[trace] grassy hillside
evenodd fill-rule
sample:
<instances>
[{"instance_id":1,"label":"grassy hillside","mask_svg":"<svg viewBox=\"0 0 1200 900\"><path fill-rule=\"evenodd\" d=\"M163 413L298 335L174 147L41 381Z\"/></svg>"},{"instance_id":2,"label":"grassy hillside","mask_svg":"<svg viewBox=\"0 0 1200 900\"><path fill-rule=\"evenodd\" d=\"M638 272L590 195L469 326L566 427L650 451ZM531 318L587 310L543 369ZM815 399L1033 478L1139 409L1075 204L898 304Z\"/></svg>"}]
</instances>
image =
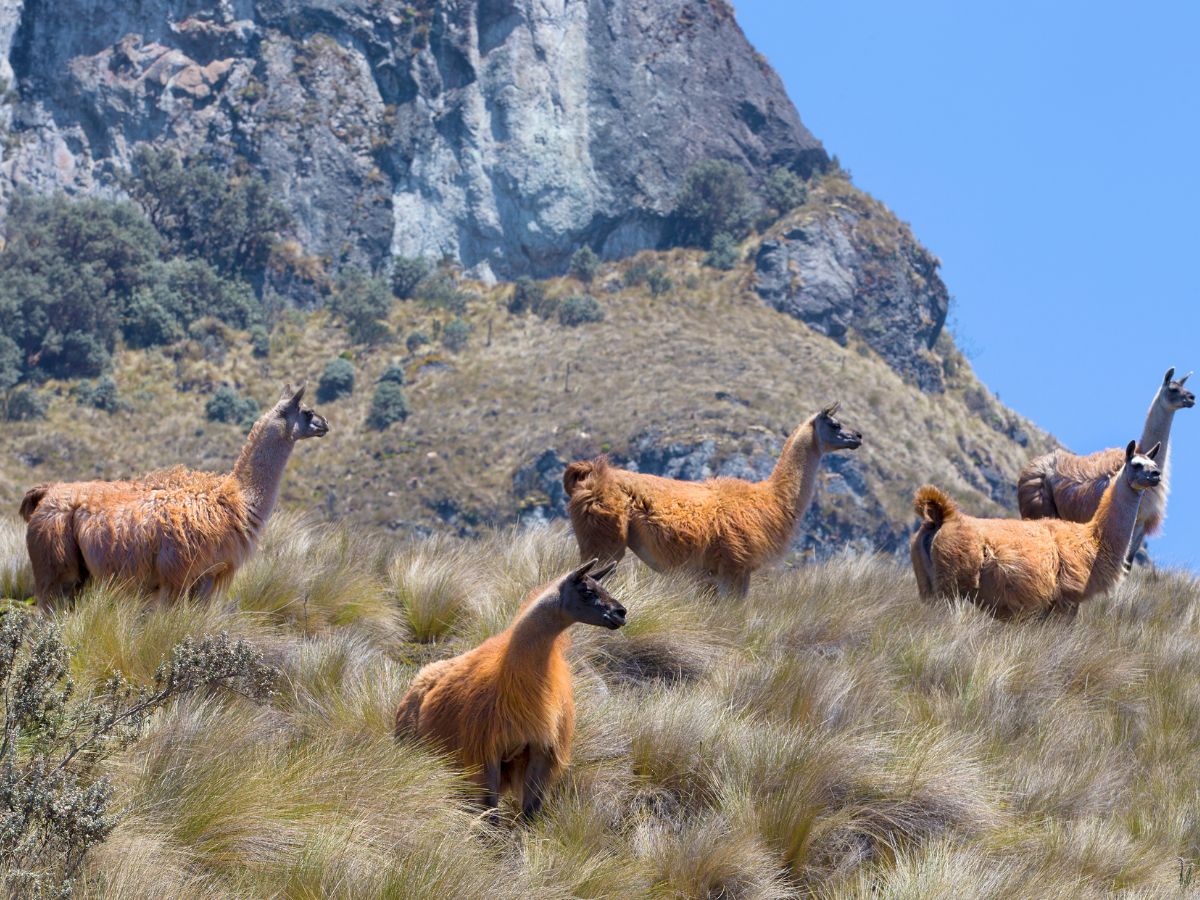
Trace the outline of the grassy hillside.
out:
<instances>
[{"instance_id":1,"label":"grassy hillside","mask_svg":"<svg viewBox=\"0 0 1200 900\"><path fill-rule=\"evenodd\" d=\"M513 477L550 449L564 460L603 452L634 456L633 444L644 437L656 446L715 446L711 469L734 456L758 475L768 470L785 434L823 405L840 397L845 421L866 433L866 444L835 473L828 466L809 530L821 525L821 552L838 550L850 536L861 546L896 545L908 530L912 490L924 480L934 480L981 514L997 514L1014 500L1015 473L1030 456L1050 445L1047 436L999 404L979 383L947 335L937 347L948 387L946 394L924 394L889 367L852 330L844 347L758 299L747 260L726 272L705 265L702 252L679 250L604 265L590 286L567 277L543 283L551 297L591 292L605 312L603 321L573 327L506 310L513 285L460 284L470 297L465 318L474 328L466 348L451 353L436 342L408 353L405 340L416 331L433 337L452 315L416 301L396 302L389 317L391 338L373 347L354 344L329 312L284 312L272 330L269 358L255 358L245 334L215 325L207 335L162 348L117 351L114 375L125 409L109 413L76 403L67 382L50 382L48 419L7 424L0 436L0 505L12 510L28 485L44 480L123 477L178 462L227 471L244 437L240 426L205 421L204 405L218 385L227 384L264 405L273 402L283 381L317 380L326 362L341 354L354 361L357 383L352 396L316 406L331 421L330 437L298 448L284 483L284 501L324 517L402 529L472 531L482 524L511 522L524 510L547 505L546 484L558 481L557 472L532 485ZM860 205L880 256L893 252L901 224L846 183L830 177L776 231L849 202ZM365 425L375 380L394 360L404 364L411 417L381 433ZM629 272L661 264L674 286L656 295ZM753 239L740 249L752 255Z\"/></svg>"},{"instance_id":2,"label":"grassy hillside","mask_svg":"<svg viewBox=\"0 0 1200 900\"><path fill-rule=\"evenodd\" d=\"M282 672L279 695L267 706L215 697L187 700L157 717L146 736L109 766L126 817L89 861L84 896L100 897L664 897L986 897L1177 896L1190 891L1199 854L1200 740L1200 581L1180 573L1138 573L1112 597L1086 604L1075 623L997 624L973 608L921 605L909 572L888 558L860 555L765 574L738 607L706 599L686 580L656 576L634 560L623 563L610 588L629 607L630 625L616 633L576 626L573 654L579 724L574 763L535 824L489 827L464 799L461 782L436 757L389 737L394 706L420 664L459 652L506 625L525 591L562 571L575 559L571 539L561 528L494 532L475 542L442 537L405 541L340 525L314 525L285 513L273 520L262 551L239 575L225 602L151 610L113 588L94 586L62 620L81 690L93 689L113 669L142 682L180 637L223 630L253 640ZM0 587L18 597L30 587L19 521L7 520L0 531Z\"/></svg>"}]
</instances>

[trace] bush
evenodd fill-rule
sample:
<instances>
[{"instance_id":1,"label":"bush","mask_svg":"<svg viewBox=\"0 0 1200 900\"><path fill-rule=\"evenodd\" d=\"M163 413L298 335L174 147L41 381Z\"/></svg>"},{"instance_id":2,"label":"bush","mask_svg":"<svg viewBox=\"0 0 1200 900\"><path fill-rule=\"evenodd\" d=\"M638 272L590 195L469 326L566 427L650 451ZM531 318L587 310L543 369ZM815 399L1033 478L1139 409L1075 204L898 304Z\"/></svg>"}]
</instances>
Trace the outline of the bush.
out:
<instances>
[{"instance_id":1,"label":"bush","mask_svg":"<svg viewBox=\"0 0 1200 900\"><path fill-rule=\"evenodd\" d=\"M126 408L126 404L120 399L117 384L111 376L105 376L92 383L82 383L76 386L74 393L78 404L95 408L111 414Z\"/></svg>"},{"instance_id":2,"label":"bush","mask_svg":"<svg viewBox=\"0 0 1200 900\"><path fill-rule=\"evenodd\" d=\"M573 276L586 283L592 282L600 269L600 259L589 245L584 245L575 251L570 260L569 267L569 273Z\"/></svg>"},{"instance_id":3,"label":"bush","mask_svg":"<svg viewBox=\"0 0 1200 900\"><path fill-rule=\"evenodd\" d=\"M249 335L253 356L257 358L267 358L270 353L270 337L269 333L265 327L261 325L255 325L249 331Z\"/></svg>"},{"instance_id":4,"label":"bush","mask_svg":"<svg viewBox=\"0 0 1200 900\"><path fill-rule=\"evenodd\" d=\"M389 286L381 279L373 277L361 269L352 268L343 272L339 278L331 304L331 310L343 321L352 340L360 344L378 343L390 333L385 321L393 301Z\"/></svg>"},{"instance_id":5,"label":"bush","mask_svg":"<svg viewBox=\"0 0 1200 900\"><path fill-rule=\"evenodd\" d=\"M558 309L558 317L560 324L572 327L587 323L598 322L603 320L605 316L604 310L594 297L586 295L579 295L566 298Z\"/></svg>"},{"instance_id":6,"label":"bush","mask_svg":"<svg viewBox=\"0 0 1200 900\"><path fill-rule=\"evenodd\" d=\"M17 388L9 393L5 407L6 418L11 421L23 421L44 418L48 407L47 399L39 392L27 386Z\"/></svg>"},{"instance_id":7,"label":"bush","mask_svg":"<svg viewBox=\"0 0 1200 900\"><path fill-rule=\"evenodd\" d=\"M705 264L714 268L728 271L735 267L739 259L737 243L729 234L722 232L714 237L711 249L705 258Z\"/></svg>"},{"instance_id":8,"label":"bush","mask_svg":"<svg viewBox=\"0 0 1200 900\"><path fill-rule=\"evenodd\" d=\"M38 198L18 194L10 204L6 230L9 240L0 255L0 318L5 336L19 348L18 364L23 378L32 375L30 360L36 360L37 376L70 377L96 377L107 368L127 302L143 281L145 271L157 257L162 241L133 205L92 199L71 201L62 196Z\"/></svg>"},{"instance_id":9,"label":"bush","mask_svg":"<svg viewBox=\"0 0 1200 900\"><path fill-rule=\"evenodd\" d=\"M466 347L470 335L473 330L471 325L459 317L456 317L445 325L442 331L441 342L446 349L452 352L457 352Z\"/></svg>"},{"instance_id":10,"label":"bush","mask_svg":"<svg viewBox=\"0 0 1200 900\"><path fill-rule=\"evenodd\" d=\"M443 309L459 316L466 312L468 295L460 289L451 273L442 268L422 281L415 295L429 309Z\"/></svg>"},{"instance_id":11,"label":"bush","mask_svg":"<svg viewBox=\"0 0 1200 900\"><path fill-rule=\"evenodd\" d=\"M22 376L22 357L20 349L14 341L6 335L0 334L0 391L5 391L14 386L19 382Z\"/></svg>"},{"instance_id":12,"label":"bush","mask_svg":"<svg viewBox=\"0 0 1200 900\"><path fill-rule=\"evenodd\" d=\"M547 295L544 290L540 290L531 299L530 310L541 319L548 320L556 316L561 302L559 298Z\"/></svg>"},{"instance_id":13,"label":"bush","mask_svg":"<svg viewBox=\"0 0 1200 900\"><path fill-rule=\"evenodd\" d=\"M645 283L651 270L652 265L649 259L645 257L640 257L632 262L627 269L623 280L626 285L630 287L635 287Z\"/></svg>"},{"instance_id":14,"label":"bush","mask_svg":"<svg viewBox=\"0 0 1200 900\"><path fill-rule=\"evenodd\" d=\"M157 669L153 684L135 689L120 673L111 676L96 695L85 696L75 693L68 652L57 626L32 613L9 606L0 617L0 695L3 699L6 733L0 747L0 769L5 775L0 791L0 820L5 824L0 849L0 875L10 897L73 896L77 876L89 851L107 838L121 816L108 808L114 792L102 769L104 761L139 738L154 712L183 696L225 687L261 703L271 696L275 672L264 663L260 653L241 640L234 642L225 635L184 640Z\"/></svg>"},{"instance_id":15,"label":"bush","mask_svg":"<svg viewBox=\"0 0 1200 900\"><path fill-rule=\"evenodd\" d=\"M210 421L240 424L247 428L254 423L258 415L259 409L257 402L252 398L241 398L231 386L222 385L214 392L205 405L206 418Z\"/></svg>"},{"instance_id":16,"label":"bush","mask_svg":"<svg viewBox=\"0 0 1200 900\"><path fill-rule=\"evenodd\" d=\"M517 280L512 294L509 299L507 307L509 312L515 314L522 314L533 309L543 302L545 298L545 289L542 284L528 277L522 277Z\"/></svg>"},{"instance_id":17,"label":"bush","mask_svg":"<svg viewBox=\"0 0 1200 900\"><path fill-rule=\"evenodd\" d=\"M397 363L391 363L384 371L377 380L378 384L387 383L392 383L402 385L406 384L406 375L403 366Z\"/></svg>"},{"instance_id":18,"label":"bush","mask_svg":"<svg viewBox=\"0 0 1200 900\"><path fill-rule=\"evenodd\" d=\"M409 299L413 297L419 285L430 273L431 267L428 261L421 257L414 257L396 256L393 261L392 284L393 294L402 299Z\"/></svg>"},{"instance_id":19,"label":"bush","mask_svg":"<svg viewBox=\"0 0 1200 900\"><path fill-rule=\"evenodd\" d=\"M650 269L647 274L646 281L652 295L656 297L668 292L673 289L673 283L665 266L657 265Z\"/></svg>"},{"instance_id":20,"label":"bush","mask_svg":"<svg viewBox=\"0 0 1200 900\"><path fill-rule=\"evenodd\" d=\"M406 347L409 353L415 353L417 349L430 343L430 338L424 333L420 331L415 331L409 335L406 341Z\"/></svg>"},{"instance_id":21,"label":"bush","mask_svg":"<svg viewBox=\"0 0 1200 900\"><path fill-rule=\"evenodd\" d=\"M316 397L320 402L330 402L349 395L353 392L355 381L355 372L353 364L344 358L339 357L331 360L326 363L319 381Z\"/></svg>"},{"instance_id":22,"label":"bush","mask_svg":"<svg viewBox=\"0 0 1200 900\"><path fill-rule=\"evenodd\" d=\"M745 172L737 165L728 161L708 160L691 167L686 173L674 212L678 239L685 244L710 247L715 236L723 231L738 239L748 234L754 211L754 201L748 186Z\"/></svg>"},{"instance_id":23,"label":"bush","mask_svg":"<svg viewBox=\"0 0 1200 900\"><path fill-rule=\"evenodd\" d=\"M805 182L799 175L784 167L775 167L770 172L763 186L762 196L766 206L775 211L776 217L782 216L806 202L807 198L807 188Z\"/></svg>"},{"instance_id":24,"label":"bush","mask_svg":"<svg viewBox=\"0 0 1200 900\"><path fill-rule=\"evenodd\" d=\"M407 398L401 384L393 380L385 381L381 380L373 395L367 418L367 424L377 430L384 430L394 423L405 420L409 413Z\"/></svg>"}]
</instances>

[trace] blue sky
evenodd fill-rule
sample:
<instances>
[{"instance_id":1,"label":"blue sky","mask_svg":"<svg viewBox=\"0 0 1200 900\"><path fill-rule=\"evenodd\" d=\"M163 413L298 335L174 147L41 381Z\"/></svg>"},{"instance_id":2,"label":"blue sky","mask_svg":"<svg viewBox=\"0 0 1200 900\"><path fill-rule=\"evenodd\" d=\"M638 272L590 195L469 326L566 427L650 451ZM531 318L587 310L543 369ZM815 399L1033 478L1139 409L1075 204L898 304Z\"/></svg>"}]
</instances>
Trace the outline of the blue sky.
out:
<instances>
[{"instance_id":1,"label":"blue sky","mask_svg":"<svg viewBox=\"0 0 1200 900\"><path fill-rule=\"evenodd\" d=\"M1139 435L1146 410L1167 367L1200 370L1200 14L1200 2L1118 3L804 2L793 0L734 0L746 36L779 72L807 127L851 170L855 183L887 204L943 262L941 273L955 301L953 329L982 379L1010 406L1033 419L1078 453L1123 444ZM1159 562L1200 568L1200 550L1190 538L1200 532L1200 407L1178 413L1172 433L1172 491L1164 534L1150 546Z\"/></svg>"}]
</instances>

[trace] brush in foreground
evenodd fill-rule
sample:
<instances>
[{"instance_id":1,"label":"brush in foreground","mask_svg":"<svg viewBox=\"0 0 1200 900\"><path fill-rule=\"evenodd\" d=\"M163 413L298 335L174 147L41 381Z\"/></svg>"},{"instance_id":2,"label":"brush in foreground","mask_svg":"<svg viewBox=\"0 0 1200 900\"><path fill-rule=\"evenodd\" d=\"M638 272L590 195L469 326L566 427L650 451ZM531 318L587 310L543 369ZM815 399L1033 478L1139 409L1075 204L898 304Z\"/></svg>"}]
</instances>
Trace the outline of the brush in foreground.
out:
<instances>
[{"instance_id":1,"label":"brush in foreground","mask_svg":"<svg viewBox=\"0 0 1200 900\"><path fill-rule=\"evenodd\" d=\"M1124 452L1119 448L1113 448L1082 456L1060 449L1031 460L1021 471L1018 481L1018 500L1022 519L1059 518L1074 522L1088 522L1094 515L1106 488L1124 464ZM1136 525L1126 558L1126 566L1130 567L1145 537L1154 535L1165 517L1168 492L1170 432L1175 411L1195 406L1195 395L1184 387L1191 373L1175 381L1173 368L1167 371L1149 409L1138 446L1145 447L1161 444L1159 465L1162 475L1160 483L1146 491L1141 503Z\"/></svg>"},{"instance_id":2,"label":"brush in foreground","mask_svg":"<svg viewBox=\"0 0 1200 900\"><path fill-rule=\"evenodd\" d=\"M1073 616L1080 602L1112 589L1125 574L1124 564L1143 494L1159 484L1162 476L1154 460L1160 449L1157 444L1145 454L1135 452L1136 442L1130 442L1125 451L1124 465L1105 490L1093 518L1084 524L1054 519L1019 520L974 518L963 514L946 494L928 484L917 491L914 508L923 521L910 542L913 567L921 597L967 597L1001 618L1059 610Z\"/></svg>"},{"instance_id":3,"label":"brush in foreground","mask_svg":"<svg viewBox=\"0 0 1200 900\"><path fill-rule=\"evenodd\" d=\"M691 483L609 467L605 458L570 463L564 472L564 486L569 497L568 511L583 558L620 561L627 547L655 571L687 570L711 579L723 594L746 596L751 573L786 553L797 526L814 497L820 458L829 451L858 448L862 442L861 432L846 429L835 417L839 404L835 403L801 424L788 439L769 478L761 483L726 477Z\"/></svg>"},{"instance_id":4,"label":"brush in foreground","mask_svg":"<svg viewBox=\"0 0 1200 900\"><path fill-rule=\"evenodd\" d=\"M598 583L615 568L615 562L589 575L597 560L593 560L529 595L512 625L474 649L451 659L431 663L419 671L396 712L396 737L416 736L451 754L479 785L487 808L496 807L503 792L519 793L523 815L529 817L539 809L545 792L569 763L575 718L570 669L563 652L570 643L566 631L576 622L616 629L625 624L625 609Z\"/></svg>"},{"instance_id":5,"label":"brush in foreground","mask_svg":"<svg viewBox=\"0 0 1200 900\"><path fill-rule=\"evenodd\" d=\"M231 473L220 475L177 468L153 473L138 481L101 481L40 484L26 492L19 511L28 524L26 539L35 578L35 593L42 610L61 598L73 598L89 577L115 577L164 600L190 595L205 598L225 586L252 551L277 499L283 472L296 441L327 434L327 420L301 404L304 387L295 392L288 385L275 405L255 423Z\"/></svg>"}]
</instances>

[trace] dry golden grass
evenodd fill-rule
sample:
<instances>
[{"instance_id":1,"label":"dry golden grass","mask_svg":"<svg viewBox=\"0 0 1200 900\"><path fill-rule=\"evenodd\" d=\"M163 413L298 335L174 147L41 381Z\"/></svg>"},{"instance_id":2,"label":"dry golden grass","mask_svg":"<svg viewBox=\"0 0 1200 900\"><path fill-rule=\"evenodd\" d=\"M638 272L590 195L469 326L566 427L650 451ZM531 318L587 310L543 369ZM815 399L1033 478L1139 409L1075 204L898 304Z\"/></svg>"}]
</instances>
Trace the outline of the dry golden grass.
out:
<instances>
[{"instance_id":1,"label":"dry golden grass","mask_svg":"<svg viewBox=\"0 0 1200 900\"><path fill-rule=\"evenodd\" d=\"M617 633L576 627L573 654L579 720L574 762L535 823L518 825L509 806L498 826L489 825L468 801L463 780L434 755L390 737L393 708L420 664L462 651L505 625L525 592L574 560L572 541L562 528L495 532L479 540L395 540L281 515L230 596L212 605L148 609L113 585L93 585L63 620L81 690L118 668L137 680L183 635L226 629L256 641L282 673L279 694L267 708L237 700L190 699L159 717L144 738L110 765L126 818L90 862L84 896L505 898L1060 897L1190 895L1200 852L1200 580L1182 572L1138 573L1111 596L1085 605L1076 621L1003 625L965 605L923 605L906 567L886 557L845 555L816 566L768 571L742 604L720 603L685 580L655 576L633 559L622 564L610 588L629 608L630 624ZM0 527L0 584L28 584L18 526Z\"/></svg>"}]
</instances>

